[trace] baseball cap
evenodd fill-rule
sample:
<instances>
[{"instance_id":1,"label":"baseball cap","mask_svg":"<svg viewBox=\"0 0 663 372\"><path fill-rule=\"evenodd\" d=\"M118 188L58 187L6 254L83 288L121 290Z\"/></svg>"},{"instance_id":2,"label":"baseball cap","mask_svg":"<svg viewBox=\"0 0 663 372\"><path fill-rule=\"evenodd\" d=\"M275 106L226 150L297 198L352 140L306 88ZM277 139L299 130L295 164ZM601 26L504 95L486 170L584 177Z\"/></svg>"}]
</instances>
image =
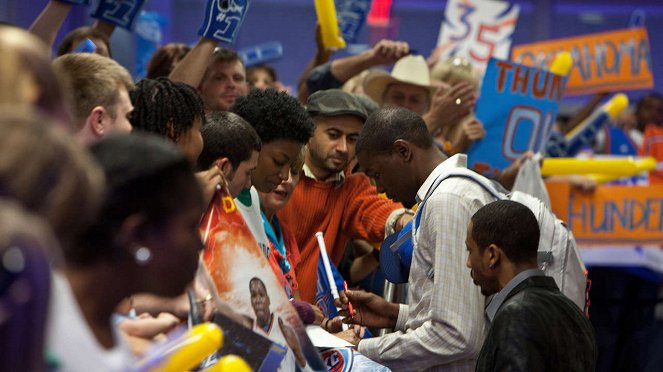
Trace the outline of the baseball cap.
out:
<instances>
[{"instance_id":1,"label":"baseball cap","mask_svg":"<svg viewBox=\"0 0 663 372\"><path fill-rule=\"evenodd\" d=\"M352 94L338 89L330 89L315 92L308 98L307 107L307 112L311 115L338 116L339 115L353 115L359 117L363 120L366 120L368 116L363 104Z\"/></svg>"}]
</instances>

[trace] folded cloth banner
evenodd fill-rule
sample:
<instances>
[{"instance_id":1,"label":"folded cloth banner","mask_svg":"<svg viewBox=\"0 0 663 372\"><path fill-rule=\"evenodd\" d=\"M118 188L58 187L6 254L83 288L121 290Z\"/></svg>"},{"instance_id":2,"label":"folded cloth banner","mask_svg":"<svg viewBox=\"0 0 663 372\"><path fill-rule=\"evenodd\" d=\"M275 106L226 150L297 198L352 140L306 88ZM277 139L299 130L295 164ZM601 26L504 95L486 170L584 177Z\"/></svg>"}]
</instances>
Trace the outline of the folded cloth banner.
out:
<instances>
[{"instance_id":1,"label":"folded cloth banner","mask_svg":"<svg viewBox=\"0 0 663 372\"><path fill-rule=\"evenodd\" d=\"M208 38L213 39L220 42L233 43L237 36L240 27L244 20L250 4L249 0L207 0L205 15L203 22L198 32L199 35Z\"/></svg>"},{"instance_id":2,"label":"folded cloth banner","mask_svg":"<svg viewBox=\"0 0 663 372\"><path fill-rule=\"evenodd\" d=\"M592 34L576 37L552 40L543 42L514 46L512 50L512 61L532 66L547 66L557 53L561 51L568 51L571 55L574 62L569 78L566 94L571 95L579 95L610 91L644 89L653 88L653 81L650 46L646 28L630 28L615 31Z\"/></svg>"},{"instance_id":3,"label":"folded cloth banner","mask_svg":"<svg viewBox=\"0 0 663 372\"><path fill-rule=\"evenodd\" d=\"M573 190L567 182L546 182L546 186L550 195L553 211L558 217L566 222L573 233L579 245L588 246L617 246L632 247L636 245L642 245L663 244L663 189L659 186L598 186L594 192L589 193Z\"/></svg>"},{"instance_id":4,"label":"folded cloth banner","mask_svg":"<svg viewBox=\"0 0 663 372\"><path fill-rule=\"evenodd\" d=\"M440 27L440 31L436 50L434 52L442 60L453 57L462 57L467 59L477 66L484 67L491 57L503 59L508 59L511 42L511 37L514 31L519 12L519 6L502 1L484 0L448 0L445 12L445 17Z\"/></svg>"},{"instance_id":5,"label":"folded cloth banner","mask_svg":"<svg viewBox=\"0 0 663 372\"><path fill-rule=\"evenodd\" d=\"M543 150L556 116L560 101L564 93L566 78L542 69L520 65L492 58L489 62L483 80L480 99L476 108L476 116L484 125L486 136L472 145L468 152L469 167L484 175L497 174L528 151L539 152Z\"/></svg>"}]
</instances>

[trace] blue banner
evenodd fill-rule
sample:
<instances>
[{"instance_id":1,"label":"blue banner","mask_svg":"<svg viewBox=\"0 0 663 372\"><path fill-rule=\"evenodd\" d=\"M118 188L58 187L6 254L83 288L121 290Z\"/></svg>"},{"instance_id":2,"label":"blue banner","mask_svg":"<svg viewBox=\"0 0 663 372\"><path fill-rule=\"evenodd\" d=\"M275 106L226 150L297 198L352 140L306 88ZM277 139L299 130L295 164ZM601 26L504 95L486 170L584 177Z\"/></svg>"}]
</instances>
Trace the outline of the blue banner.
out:
<instances>
[{"instance_id":1,"label":"blue banner","mask_svg":"<svg viewBox=\"0 0 663 372\"><path fill-rule=\"evenodd\" d=\"M483 79L480 99L476 107L476 117L483 123L486 133L484 138L474 143L468 151L469 167L484 175L496 175L528 151L541 152L545 150L545 144L550 134L566 84L566 77L554 74L546 70L491 58L489 62Z\"/></svg>"}]
</instances>

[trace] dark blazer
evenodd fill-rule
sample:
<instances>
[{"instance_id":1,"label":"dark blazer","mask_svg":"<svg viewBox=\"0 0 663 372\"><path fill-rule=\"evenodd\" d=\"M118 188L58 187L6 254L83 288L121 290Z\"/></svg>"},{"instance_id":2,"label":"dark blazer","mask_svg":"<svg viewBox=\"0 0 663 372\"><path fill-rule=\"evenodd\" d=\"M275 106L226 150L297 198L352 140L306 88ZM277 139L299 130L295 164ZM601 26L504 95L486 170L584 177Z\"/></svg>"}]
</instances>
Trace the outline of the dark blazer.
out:
<instances>
[{"instance_id":1,"label":"dark blazer","mask_svg":"<svg viewBox=\"0 0 663 372\"><path fill-rule=\"evenodd\" d=\"M545 276L534 276L526 279L512 290L495 315L477 362L476 371L594 371L597 357L597 349L592 326L577 306L560 292L553 278Z\"/></svg>"}]
</instances>

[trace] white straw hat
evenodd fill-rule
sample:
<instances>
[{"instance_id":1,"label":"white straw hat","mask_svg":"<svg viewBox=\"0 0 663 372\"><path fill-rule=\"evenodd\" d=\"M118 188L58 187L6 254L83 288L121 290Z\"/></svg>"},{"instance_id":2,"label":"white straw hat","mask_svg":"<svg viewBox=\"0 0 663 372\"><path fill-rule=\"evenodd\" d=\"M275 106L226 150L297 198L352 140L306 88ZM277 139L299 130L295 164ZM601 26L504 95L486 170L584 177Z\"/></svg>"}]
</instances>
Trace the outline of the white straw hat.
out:
<instances>
[{"instance_id":1,"label":"white straw hat","mask_svg":"<svg viewBox=\"0 0 663 372\"><path fill-rule=\"evenodd\" d=\"M385 88L390 84L396 83L409 84L422 87L428 90L430 94L434 92L435 88L431 86L430 75L427 63L421 55L409 55L397 61L393 68L391 74L381 71L371 72L366 78L364 84L364 92L381 106Z\"/></svg>"}]
</instances>

